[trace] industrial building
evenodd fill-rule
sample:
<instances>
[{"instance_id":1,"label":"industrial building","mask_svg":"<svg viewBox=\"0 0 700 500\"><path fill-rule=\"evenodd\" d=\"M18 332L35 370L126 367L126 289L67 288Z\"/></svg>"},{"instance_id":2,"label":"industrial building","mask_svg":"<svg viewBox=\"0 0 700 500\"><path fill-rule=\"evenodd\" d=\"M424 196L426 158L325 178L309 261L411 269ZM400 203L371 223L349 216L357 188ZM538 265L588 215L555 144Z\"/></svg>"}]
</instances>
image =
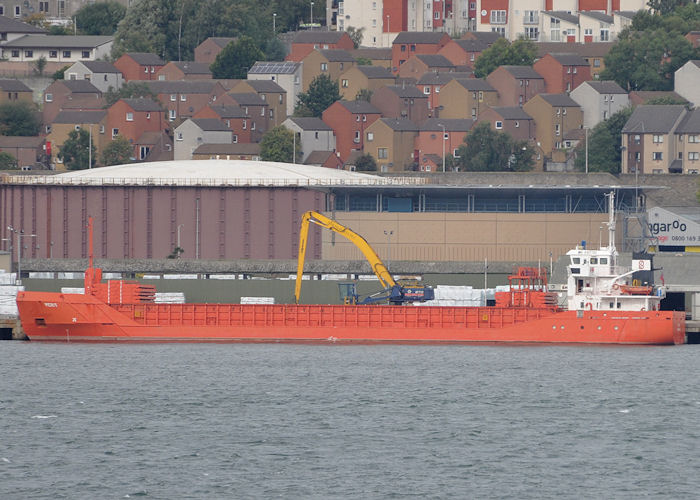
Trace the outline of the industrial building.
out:
<instances>
[{"instance_id":1,"label":"industrial building","mask_svg":"<svg viewBox=\"0 0 700 500\"><path fill-rule=\"evenodd\" d=\"M390 177L301 165L258 161L190 160L114 166L52 175L21 175L0 177L0 232L4 250L11 252L16 263L20 245L22 258L84 258L88 255L87 217L95 219L95 257L115 259L163 259L182 247L182 259L296 259L301 215L308 210L322 211L362 235L384 259L414 261L488 261L517 262L555 259L583 240L598 245L607 216L606 193L614 189L621 213L644 210L645 194L639 187L603 183L594 185L524 184L515 176L488 177L487 183L477 174L460 173L440 179L416 176ZM307 254L309 259L362 260L357 248L337 235L314 228Z\"/></svg>"}]
</instances>

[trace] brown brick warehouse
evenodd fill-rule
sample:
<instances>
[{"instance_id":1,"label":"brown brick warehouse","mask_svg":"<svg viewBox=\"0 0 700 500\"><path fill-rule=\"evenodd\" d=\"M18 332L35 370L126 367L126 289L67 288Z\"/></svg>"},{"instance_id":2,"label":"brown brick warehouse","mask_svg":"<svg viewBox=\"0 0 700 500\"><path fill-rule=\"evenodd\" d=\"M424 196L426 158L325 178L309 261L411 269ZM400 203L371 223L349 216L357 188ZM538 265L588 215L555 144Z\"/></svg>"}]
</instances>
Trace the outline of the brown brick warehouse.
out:
<instances>
[{"instance_id":1,"label":"brown brick warehouse","mask_svg":"<svg viewBox=\"0 0 700 500\"><path fill-rule=\"evenodd\" d=\"M297 254L299 224L304 211L321 211L363 235L383 258L408 261L505 262L549 262L583 240L597 244L605 214L604 193L615 188L622 206L634 206L635 186L615 186L614 178L589 179L596 184L559 187L533 184L534 175L488 176L458 174L452 184L436 184L426 177L380 177L317 167L262 162L213 160L205 161L150 162L146 176L142 165L127 165L48 176L21 176L0 178L0 233L4 250L12 250L17 261L17 235L12 230L23 230L22 258L83 258L87 256L87 217L92 216L95 222L95 253L97 258L124 259L164 259L179 245L184 249L183 258L214 260L255 259L295 259ZM309 259L362 260L361 254L345 239L315 230L310 241ZM638 190L643 204L644 190Z\"/></svg>"}]
</instances>

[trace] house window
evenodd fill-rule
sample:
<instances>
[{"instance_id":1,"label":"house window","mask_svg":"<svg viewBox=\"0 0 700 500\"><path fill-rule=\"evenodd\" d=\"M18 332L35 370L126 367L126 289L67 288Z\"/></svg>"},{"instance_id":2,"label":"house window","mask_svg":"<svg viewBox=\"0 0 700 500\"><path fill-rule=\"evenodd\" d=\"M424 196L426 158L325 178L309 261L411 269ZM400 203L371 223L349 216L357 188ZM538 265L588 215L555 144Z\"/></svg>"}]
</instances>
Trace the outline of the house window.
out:
<instances>
[{"instance_id":1,"label":"house window","mask_svg":"<svg viewBox=\"0 0 700 500\"><path fill-rule=\"evenodd\" d=\"M348 79L342 79L341 84L342 88L347 88L349 86L349 82Z\"/></svg>"},{"instance_id":2,"label":"house window","mask_svg":"<svg viewBox=\"0 0 700 500\"><path fill-rule=\"evenodd\" d=\"M560 124L555 124L555 135L558 136L560 135Z\"/></svg>"},{"instance_id":3,"label":"house window","mask_svg":"<svg viewBox=\"0 0 700 500\"><path fill-rule=\"evenodd\" d=\"M119 129L117 128L113 128L112 131L112 139L116 138L117 137L119 133Z\"/></svg>"},{"instance_id":4,"label":"house window","mask_svg":"<svg viewBox=\"0 0 700 500\"><path fill-rule=\"evenodd\" d=\"M515 128L519 128L519 121L515 121L514 126Z\"/></svg>"},{"instance_id":5,"label":"house window","mask_svg":"<svg viewBox=\"0 0 700 500\"><path fill-rule=\"evenodd\" d=\"M58 56L58 51L56 50L49 50L49 58L57 58Z\"/></svg>"},{"instance_id":6,"label":"house window","mask_svg":"<svg viewBox=\"0 0 700 500\"><path fill-rule=\"evenodd\" d=\"M593 61L593 65L595 68L599 68L601 64L601 63L600 59L596 58L595 57Z\"/></svg>"},{"instance_id":7,"label":"house window","mask_svg":"<svg viewBox=\"0 0 700 500\"><path fill-rule=\"evenodd\" d=\"M16 5L14 9L14 16L17 17L21 17L21 7L18 5Z\"/></svg>"},{"instance_id":8,"label":"house window","mask_svg":"<svg viewBox=\"0 0 700 500\"><path fill-rule=\"evenodd\" d=\"M148 67L144 67L144 71L147 75L148 71Z\"/></svg>"},{"instance_id":9,"label":"house window","mask_svg":"<svg viewBox=\"0 0 700 500\"><path fill-rule=\"evenodd\" d=\"M185 102L186 102L187 99L186 94L181 94L180 97L180 101Z\"/></svg>"},{"instance_id":10,"label":"house window","mask_svg":"<svg viewBox=\"0 0 700 500\"><path fill-rule=\"evenodd\" d=\"M373 141L374 136L373 133L369 132L367 134L367 141L369 142Z\"/></svg>"},{"instance_id":11,"label":"house window","mask_svg":"<svg viewBox=\"0 0 700 500\"><path fill-rule=\"evenodd\" d=\"M242 123L242 129L245 130L247 129L247 120L243 120Z\"/></svg>"},{"instance_id":12,"label":"house window","mask_svg":"<svg viewBox=\"0 0 700 500\"><path fill-rule=\"evenodd\" d=\"M12 50L11 53L11 57L16 58L20 57L20 51L18 50Z\"/></svg>"},{"instance_id":13,"label":"house window","mask_svg":"<svg viewBox=\"0 0 700 500\"><path fill-rule=\"evenodd\" d=\"M265 108L263 107L261 107L260 112L260 116L265 116Z\"/></svg>"},{"instance_id":14,"label":"house window","mask_svg":"<svg viewBox=\"0 0 700 500\"><path fill-rule=\"evenodd\" d=\"M146 114L146 119L149 120L150 120L151 116L151 113L149 112L147 113Z\"/></svg>"},{"instance_id":15,"label":"house window","mask_svg":"<svg viewBox=\"0 0 700 500\"><path fill-rule=\"evenodd\" d=\"M33 50L25 50L24 52L24 56L28 58L34 57L33 56Z\"/></svg>"},{"instance_id":16,"label":"house window","mask_svg":"<svg viewBox=\"0 0 700 500\"><path fill-rule=\"evenodd\" d=\"M238 137L237 135L233 135L232 142L234 143L238 143Z\"/></svg>"},{"instance_id":17,"label":"house window","mask_svg":"<svg viewBox=\"0 0 700 500\"><path fill-rule=\"evenodd\" d=\"M133 112L127 112L126 115L126 121L134 121L134 117Z\"/></svg>"},{"instance_id":18,"label":"house window","mask_svg":"<svg viewBox=\"0 0 700 500\"><path fill-rule=\"evenodd\" d=\"M99 133L102 134L106 133L105 132L105 127L104 125L100 125L99 129Z\"/></svg>"},{"instance_id":19,"label":"house window","mask_svg":"<svg viewBox=\"0 0 700 500\"><path fill-rule=\"evenodd\" d=\"M493 10L491 11L490 22L492 24L505 24L506 22L506 10Z\"/></svg>"},{"instance_id":20,"label":"house window","mask_svg":"<svg viewBox=\"0 0 700 500\"><path fill-rule=\"evenodd\" d=\"M406 52L406 45L401 45L401 52Z\"/></svg>"},{"instance_id":21,"label":"house window","mask_svg":"<svg viewBox=\"0 0 700 500\"><path fill-rule=\"evenodd\" d=\"M695 161L699 160L700 158L700 153L698 152L689 152L688 155L688 160Z\"/></svg>"},{"instance_id":22,"label":"house window","mask_svg":"<svg viewBox=\"0 0 700 500\"><path fill-rule=\"evenodd\" d=\"M87 59L90 58L90 51L82 51L82 57L83 59Z\"/></svg>"},{"instance_id":23,"label":"house window","mask_svg":"<svg viewBox=\"0 0 700 500\"><path fill-rule=\"evenodd\" d=\"M663 158L663 153L661 152L654 152L653 155L653 160L657 161L661 161Z\"/></svg>"},{"instance_id":24,"label":"house window","mask_svg":"<svg viewBox=\"0 0 700 500\"><path fill-rule=\"evenodd\" d=\"M377 155L378 159L387 159L388 157L388 149L386 148L378 148L377 151Z\"/></svg>"},{"instance_id":25,"label":"house window","mask_svg":"<svg viewBox=\"0 0 700 500\"><path fill-rule=\"evenodd\" d=\"M319 133L320 132L316 131L314 133L314 138L317 139L319 138Z\"/></svg>"},{"instance_id":26,"label":"house window","mask_svg":"<svg viewBox=\"0 0 700 500\"><path fill-rule=\"evenodd\" d=\"M181 132L177 132L176 136L176 140L179 141L183 141L183 133Z\"/></svg>"},{"instance_id":27,"label":"house window","mask_svg":"<svg viewBox=\"0 0 700 500\"><path fill-rule=\"evenodd\" d=\"M177 95L175 94L171 94L170 97L170 101L175 102L177 99Z\"/></svg>"},{"instance_id":28,"label":"house window","mask_svg":"<svg viewBox=\"0 0 700 500\"><path fill-rule=\"evenodd\" d=\"M437 20L441 19L440 18L440 11L435 11L434 14L434 18Z\"/></svg>"},{"instance_id":29,"label":"house window","mask_svg":"<svg viewBox=\"0 0 700 500\"><path fill-rule=\"evenodd\" d=\"M416 50L416 46L415 44L411 44L410 49L411 52L415 52Z\"/></svg>"},{"instance_id":30,"label":"house window","mask_svg":"<svg viewBox=\"0 0 700 500\"><path fill-rule=\"evenodd\" d=\"M53 97L52 93L46 93L45 96L45 102L51 102L53 101Z\"/></svg>"},{"instance_id":31,"label":"house window","mask_svg":"<svg viewBox=\"0 0 700 500\"><path fill-rule=\"evenodd\" d=\"M600 34L600 40L601 42L605 42L609 41L610 37L609 36L609 30L607 29L601 29Z\"/></svg>"},{"instance_id":32,"label":"house window","mask_svg":"<svg viewBox=\"0 0 700 500\"><path fill-rule=\"evenodd\" d=\"M501 121L496 121L495 124L495 128L499 130L503 128L503 122Z\"/></svg>"},{"instance_id":33,"label":"house window","mask_svg":"<svg viewBox=\"0 0 700 500\"><path fill-rule=\"evenodd\" d=\"M653 143L658 144L660 144L664 142L664 138L663 135L653 135Z\"/></svg>"},{"instance_id":34,"label":"house window","mask_svg":"<svg viewBox=\"0 0 700 500\"><path fill-rule=\"evenodd\" d=\"M454 149L453 152L453 157L456 158L460 158L459 154L457 153L459 153L459 149Z\"/></svg>"},{"instance_id":35,"label":"house window","mask_svg":"<svg viewBox=\"0 0 700 500\"><path fill-rule=\"evenodd\" d=\"M169 119L170 121L174 121L175 120L177 115L176 114L176 110L169 110Z\"/></svg>"},{"instance_id":36,"label":"house window","mask_svg":"<svg viewBox=\"0 0 700 500\"><path fill-rule=\"evenodd\" d=\"M431 92L430 88L429 86L425 86L424 89L424 93L425 95L429 95Z\"/></svg>"},{"instance_id":37,"label":"house window","mask_svg":"<svg viewBox=\"0 0 700 500\"><path fill-rule=\"evenodd\" d=\"M367 119L366 115L362 115L362 121L365 122L367 121Z\"/></svg>"},{"instance_id":38,"label":"house window","mask_svg":"<svg viewBox=\"0 0 700 500\"><path fill-rule=\"evenodd\" d=\"M360 133L360 131L355 131L354 138L354 142L356 143L360 143L361 138Z\"/></svg>"},{"instance_id":39,"label":"house window","mask_svg":"<svg viewBox=\"0 0 700 500\"><path fill-rule=\"evenodd\" d=\"M279 94L278 100L279 104L282 104L283 102L283 95L281 94Z\"/></svg>"},{"instance_id":40,"label":"house window","mask_svg":"<svg viewBox=\"0 0 700 500\"><path fill-rule=\"evenodd\" d=\"M4 16L5 15L4 10L4 6L0 5L0 16Z\"/></svg>"},{"instance_id":41,"label":"house window","mask_svg":"<svg viewBox=\"0 0 700 500\"><path fill-rule=\"evenodd\" d=\"M75 125L74 129L77 131L79 131L81 128L81 126L79 125Z\"/></svg>"},{"instance_id":42,"label":"house window","mask_svg":"<svg viewBox=\"0 0 700 500\"><path fill-rule=\"evenodd\" d=\"M700 135L688 135L688 143L699 143L700 141Z\"/></svg>"},{"instance_id":43,"label":"house window","mask_svg":"<svg viewBox=\"0 0 700 500\"><path fill-rule=\"evenodd\" d=\"M70 58L71 56L71 51L69 50L65 50L62 52L62 56L65 58Z\"/></svg>"},{"instance_id":44,"label":"house window","mask_svg":"<svg viewBox=\"0 0 700 500\"><path fill-rule=\"evenodd\" d=\"M591 28L585 28L584 31L584 36L592 36L593 34L593 29Z\"/></svg>"},{"instance_id":45,"label":"house window","mask_svg":"<svg viewBox=\"0 0 700 500\"><path fill-rule=\"evenodd\" d=\"M525 37L528 39L537 41L539 38L539 29L536 27L526 27L525 30Z\"/></svg>"},{"instance_id":46,"label":"house window","mask_svg":"<svg viewBox=\"0 0 700 500\"><path fill-rule=\"evenodd\" d=\"M327 63L323 62L325 63L320 63L320 69L322 72L326 72L328 68Z\"/></svg>"}]
</instances>

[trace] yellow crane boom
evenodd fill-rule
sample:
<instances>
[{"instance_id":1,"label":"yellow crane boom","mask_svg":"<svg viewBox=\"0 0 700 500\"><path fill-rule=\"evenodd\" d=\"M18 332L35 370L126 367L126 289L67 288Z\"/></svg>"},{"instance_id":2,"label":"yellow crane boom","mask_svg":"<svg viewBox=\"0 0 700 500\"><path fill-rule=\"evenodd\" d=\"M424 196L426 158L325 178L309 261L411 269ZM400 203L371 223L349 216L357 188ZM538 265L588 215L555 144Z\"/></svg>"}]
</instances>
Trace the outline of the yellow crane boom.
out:
<instances>
[{"instance_id":1,"label":"yellow crane boom","mask_svg":"<svg viewBox=\"0 0 700 500\"><path fill-rule=\"evenodd\" d=\"M295 303L299 303L309 228L310 224L312 223L340 234L354 244L363 254L369 263L373 271L384 288L388 289L397 285L386 267L376 253L363 237L339 223L315 211L308 211L303 214L299 237L299 246L297 272L294 295Z\"/></svg>"}]
</instances>

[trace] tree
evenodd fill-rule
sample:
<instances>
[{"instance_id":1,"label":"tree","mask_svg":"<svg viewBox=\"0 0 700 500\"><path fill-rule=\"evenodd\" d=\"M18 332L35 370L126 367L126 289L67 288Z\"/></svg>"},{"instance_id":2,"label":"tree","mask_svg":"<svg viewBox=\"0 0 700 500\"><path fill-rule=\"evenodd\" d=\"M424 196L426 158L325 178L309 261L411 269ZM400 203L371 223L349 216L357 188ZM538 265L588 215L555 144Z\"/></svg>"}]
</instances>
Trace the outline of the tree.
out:
<instances>
[{"instance_id":1,"label":"tree","mask_svg":"<svg viewBox=\"0 0 700 500\"><path fill-rule=\"evenodd\" d=\"M588 172L602 172L619 173L621 166L621 133L622 129L632 113L632 108L626 108L614 114L607 120L599 123L590 131L588 139ZM585 141L577 145L576 152L575 167L581 171L585 171Z\"/></svg>"},{"instance_id":2,"label":"tree","mask_svg":"<svg viewBox=\"0 0 700 500\"><path fill-rule=\"evenodd\" d=\"M357 158L355 163L356 171L368 172L369 171L377 171L377 164L375 159L368 153L366 153Z\"/></svg>"},{"instance_id":3,"label":"tree","mask_svg":"<svg viewBox=\"0 0 700 500\"><path fill-rule=\"evenodd\" d=\"M104 147L101 157L102 164L105 166L125 164L130 163L133 155L133 147L126 138L118 134L108 145Z\"/></svg>"},{"instance_id":4,"label":"tree","mask_svg":"<svg viewBox=\"0 0 700 500\"><path fill-rule=\"evenodd\" d=\"M275 37L268 40L265 45L264 50L265 56L265 60L270 61L282 61L287 56L287 52L283 43L277 38Z\"/></svg>"},{"instance_id":5,"label":"tree","mask_svg":"<svg viewBox=\"0 0 700 500\"><path fill-rule=\"evenodd\" d=\"M627 32L613 46L605 58L605 69L601 74L601 79L615 81L626 90L672 90L674 72L689 60L697 56L697 50L693 49L692 44L678 32L658 29L653 31L635 32Z\"/></svg>"},{"instance_id":6,"label":"tree","mask_svg":"<svg viewBox=\"0 0 700 500\"><path fill-rule=\"evenodd\" d=\"M322 113L331 105L343 97L340 95L337 81L333 81L328 75L322 74L312 80L307 92L303 92L298 95L298 103L295 112L295 116L310 116L321 117Z\"/></svg>"},{"instance_id":7,"label":"tree","mask_svg":"<svg viewBox=\"0 0 700 500\"><path fill-rule=\"evenodd\" d=\"M54 72L51 77L54 81L58 80L62 80L64 79L65 71L71 66L67 65Z\"/></svg>"},{"instance_id":8,"label":"tree","mask_svg":"<svg viewBox=\"0 0 700 500\"><path fill-rule=\"evenodd\" d=\"M130 81L123 85L118 91L110 87L104 95L108 108L119 100L125 98L136 98L145 97L150 98L157 102L158 102L157 97L151 90L151 89L146 82Z\"/></svg>"},{"instance_id":9,"label":"tree","mask_svg":"<svg viewBox=\"0 0 700 500\"><path fill-rule=\"evenodd\" d=\"M68 138L60 148L58 157L64 164L68 170L80 170L88 168L88 164L90 156L88 147L92 148L91 167L95 165L96 161L96 149L90 138L88 131L81 129L79 130L70 130Z\"/></svg>"},{"instance_id":10,"label":"tree","mask_svg":"<svg viewBox=\"0 0 700 500\"><path fill-rule=\"evenodd\" d=\"M357 93L355 97L355 101L361 101L359 100L370 102L373 91L372 91L368 89L360 89Z\"/></svg>"},{"instance_id":11,"label":"tree","mask_svg":"<svg viewBox=\"0 0 700 500\"><path fill-rule=\"evenodd\" d=\"M365 29L364 27L359 29L351 26L348 26L345 31L349 36L353 42L354 48L356 49L360 47L362 43L363 36Z\"/></svg>"},{"instance_id":12,"label":"tree","mask_svg":"<svg viewBox=\"0 0 700 500\"><path fill-rule=\"evenodd\" d=\"M89 35L113 35L117 30L118 23L126 16L126 7L115 1L110 1L85 5L78 10L75 14L75 22L79 31L84 34Z\"/></svg>"},{"instance_id":13,"label":"tree","mask_svg":"<svg viewBox=\"0 0 700 500\"><path fill-rule=\"evenodd\" d=\"M17 160L14 156L4 151L0 151L0 170L14 170L18 168Z\"/></svg>"},{"instance_id":14,"label":"tree","mask_svg":"<svg viewBox=\"0 0 700 500\"><path fill-rule=\"evenodd\" d=\"M458 158L455 158L455 165L464 171L530 171L534 165L534 150L527 146L527 142L514 140L508 133L493 131L488 123L480 123L471 130L465 138L465 143L458 148Z\"/></svg>"},{"instance_id":15,"label":"tree","mask_svg":"<svg viewBox=\"0 0 700 500\"><path fill-rule=\"evenodd\" d=\"M253 39L247 36L242 36L238 40L230 42L217 56L210 68L215 79L246 79L248 70L252 67L255 62L264 59L264 55Z\"/></svg>"},{"instance_id":16,"label":"tree","mask_svg":"<svg viewBox=\"0 0 700 500\"><path fill-rule=\"evenodd\" d=\"M293 162L293 158L292 153L294 149L294 132L282 126L277 126L265 133L260 144L261 159L264 161ZM300 145L300 141L296 140L296 156L299 157Z\"/></svg>"},{"instance_id":17,"label":"tree","mask_svg":"<svg viewBox=\"0 0 700 500\"><path fill-rule=\"evenodd\" d=\"M357 57L355 61L357 66L371 66L372 64L372 60L368 58L362 57Z\"/></svg>"},{"instance_id":18,"label":"tree","mask_svg":"<svg viewBox=\"0 0 700 500\"><path fill-rule=\"evenodd\" d=\"M668 14L672 12L679 7L687 5L691 3L691 0L650 0L646 3L650 9L662 15Z\"/></svg>"},{"instance_id":19,"label":"tree","mask_svg":"<svg viewBox=\"0 0 700 500\"><path fill-rule=\"evenodd\" d=\"M32 103L24 101L13 101L0 104L0 135L13 136L33 136L38 135L40 127L40 120L38 116L36 106Z\"/></svg>"},{"instance_id":20,"label":"tree","mask_svg":"<svg viewBox=\"0 0 700 500\"><path fill-rule=\"evenodd\" d=\"M474 67L474 73L476 77L481 78L485 77L498 67L504 65L523 65L532 66L537 54L537 49L534 43L530 40L521 38L512 43L504 38L499 38L487 49L483 51L476 61Z\"/></svg>"},{"instance_id":21,"label":"tree","mask_svg":"<svg viewBox=\"0 0 700 500\"><path fill-rule=\"evenodd\" d=\"M668 96L662 96L649 99L644 102L645 105L687 105L689 104L687 100L680 97Z\"/></svg>"},{"instance_id":22,"label":"tree","mask_svg":"<svg viewBox=\"0 0 700 500\"><path fill-rule=\"evenodd\" d=\"M39 76L43 76L43 74L47 64L47 60L45 56L41 56L40 58L35 61L34 66L35 64L35 69Z\"/></svg>"}]
</instances>

